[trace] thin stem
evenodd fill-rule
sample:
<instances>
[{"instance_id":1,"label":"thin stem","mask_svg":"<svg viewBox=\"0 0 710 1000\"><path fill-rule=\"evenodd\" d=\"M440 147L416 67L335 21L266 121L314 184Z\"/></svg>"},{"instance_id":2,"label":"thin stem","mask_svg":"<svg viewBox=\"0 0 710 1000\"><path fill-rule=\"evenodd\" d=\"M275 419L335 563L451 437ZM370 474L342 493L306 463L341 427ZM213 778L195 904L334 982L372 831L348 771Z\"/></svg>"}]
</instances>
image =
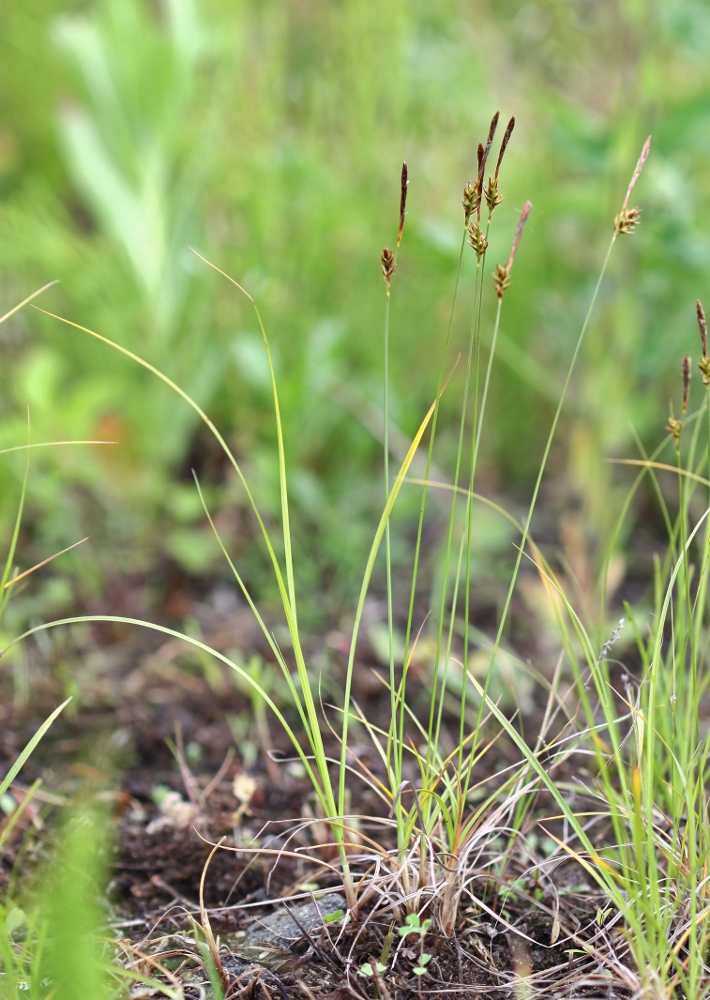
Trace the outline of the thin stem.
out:
<instances>
[{"instance_id":1,"label":"thin stem","mask_svg":"<svg viewBox=\"0 0 710 1000\"><path fill-rule=\"evenodd\" d=\"M530 527L546 465L575 367L596 303L618 234L616 229L613 234L575 347L549 433L537 477L531 501L526 518L510 584L507 593L489 664L483 692L487 695L495 662L507 621L513 594L530 531ZM486 704L483 696L479 709L479 720Z\"/></svg>"}]
</instances>

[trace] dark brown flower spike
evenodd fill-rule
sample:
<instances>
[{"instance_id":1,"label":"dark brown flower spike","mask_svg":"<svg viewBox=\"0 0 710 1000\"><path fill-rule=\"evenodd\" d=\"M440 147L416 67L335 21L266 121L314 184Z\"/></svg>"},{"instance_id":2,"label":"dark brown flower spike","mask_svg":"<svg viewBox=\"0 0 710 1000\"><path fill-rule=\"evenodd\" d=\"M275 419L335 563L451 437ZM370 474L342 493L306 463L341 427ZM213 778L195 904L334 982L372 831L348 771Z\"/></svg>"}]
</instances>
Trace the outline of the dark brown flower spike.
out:
<instances>
[{"instance_id":1,"label":"dark brown flower spike","mask_svg":"<svg viewBox=\"0 0 710 1000\"><path fill-rule=\"evenodd\" d=\"M513 131L515 124L515 117L511 117L505 132L501 146L493 177L489 177L488 183L484 186L483 195L488 206L489 214L502 202L503 198L499 191L499 173L502 161Z\"/></svg>"},{"instance_id":2,"label":"dark brown flower spike","mask_svg":"<svg viewBox=\"0 0 710 1000\"><path fill-rule=\"evenodd\" d=\"M703 307L701 302L697 299L696 306L696 312L701 336L702 354L704 359L707 359L707 323Z\"/></svg>"},{"instance_id":3,"label":"dark brown flower spike","mask_svg":"<svg viewBox=\"0 0 710 1000\"><path fill-rule=\"evenodd\" d=\"M682 365L683 393L682 414L684 418L688 409L691 371L692 357L688 355L683 358Z\"/></svg>"},{"instance_id":4,"label":"dark brown flower spike","mask_svg":"<svg viewBox=\"0 0 710 1000\"><path fill-rule=\"evenodd\" d=\"M479 163L479 187L481 182L482 184L483 175L488 158L499 120L499 112L496 112L492 118L487 139L486 144L481 161Z\"/></svg>"},{"instance_id":5,"label":"dark brown flower spike","mask_svg":"<svg viewBox=\"0 0 710 1000\"><path fill-rule=\"evenodd\" d=\"M497 127L499 118L499 112L496 112L492 118L487 139L485 148L479 144L478 151L478 173L476 185L477 196L476 209L480 220L481 196L484 180L485 168Z\"/></svg>"},{"instance_id":6,"label":"dark brown flower spike","mask_svg":"<svg viewBox=\"0 0 710 1000\"><path fill-rule=\"evenodd\" d=\"M504 156L515 126L515 116L512 116L509 121L505 131L496 165L494 176L494 180L498 181L499 172L502 162Z\"/></svg>"},{"instance_id":7,"label":"dark brown flower spike","mask_svg":"<svg viewBox=\"0 0 710 1000\"><path fill-rule=\"evenodd\" d=\"M615 217L614 226L616 235L631 234L640 221L641 209L636 206L628 209L628 202L639 178L650 151L651 137L649 136L644 144L629 185L626 194L620 213Z\"/></svg>"},{"instance_id":8,"label":"dark brown flower spike","mask_svg":"<svg viewBox=\"0 0 710 1000\"><path fill-rule=\"evenodd\" d=\"M526 201L519 220L507 265L498 264L493 276L495 289L499 299L501 299L505 290L509 287L511 279L510 277L514 260L516 255L523 231L532 206L530 201Z\"/></svg>"},{"instance_id":9,"label":"dark brown flower spike","mask_svg":"<svg viewBox=\"0 0 710 1000\"><path fill-rule=\"evenodd\" d=\"M400 201L399 224L397 243L398 249L401 243L404 224L408 183L408 172L406 162L403 162L401 174L401 188Z\"/></svg>"},{"instance_id":10,"label":"dark brown flower spike","mask_svg":"<svg viewBox=\"0 0 710 1000\"><path fill-rule=\"evenodd\" d=\"M392 276L396 269L394 253L388 248L382 250L381 259L381 263L382 271L388 291Z\"/></svg>"},{"instance_id":11,"label":"dark brown flower spike","mask_svg":"<svg viewBox=\"0 0 710 1000\"><path fill-rule=\"evenodd\" d=\"M670 413L666 429L673 436L674 446L677 454L680 454L680 442L684 419L688 410L692 358L689 356L685 356L682 361L681 369L683 385L682 415L680 419L674 416L672 401L670 407Z\"/></svg>"},{"instance_id":12,"label":"dark brown flower spike","mask_svg":"<svg viewBox=\"0 0 710 1000\"><path fill-rule=\"evenodd\" d=\"M700 331L702 351L702 357L698 366L702 376L704 384L706 388L710 387L710 361L707 354L707 323L703 307L699 299L696 304L697 317Z\"/></svg>"}]
</instances>

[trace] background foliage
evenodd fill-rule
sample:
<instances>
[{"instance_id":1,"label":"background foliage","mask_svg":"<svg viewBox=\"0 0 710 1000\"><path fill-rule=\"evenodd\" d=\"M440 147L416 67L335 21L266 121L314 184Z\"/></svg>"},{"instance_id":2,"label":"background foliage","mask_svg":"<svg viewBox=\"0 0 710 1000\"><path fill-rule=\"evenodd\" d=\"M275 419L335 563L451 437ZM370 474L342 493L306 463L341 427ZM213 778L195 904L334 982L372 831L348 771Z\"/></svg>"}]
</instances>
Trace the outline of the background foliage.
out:
<instances>
[{"instance_id":1,"label":"background foliage","mask_svg":"<svg viewBox=\"0 0 710 1000\"><path fill-rule=\"evenodd\" d=\"M258 300L274 350L284 412L293 493L300 515L298 567L336 593L362 562L362 539L381 500L378 475L383 291L378 254L395 236L400 160L410 164L409 214L392 306L392 417L405 434L413 432L434 391L433 372L444 337L460 238L462 186L475 173L475 150L495 109L519 121L504 169L502 210L488 260L506 259L519 208L530 197L534 208L506 304L484 461L485 489L525 497L613 219L643 139L653 133L653 152L637 194L645 220L632 248L617 258L587 341L554 464L557 504L569 510L562 531L585 553L606 530L614 481L604 457L633 452L633 429L655 444L665 421L667 396L677 392L679 358L695 345L694 300L704 293L710 248L702 220L707 219L710 12L700 0L653 0L501 2L324 0L28 0L0 8L0 313L49 279L61 279L40 304L136 350L186 388L225 429L238 455L253 473L260 503L275 510L278 493L265 359L249 305L188 251L191 244L240 281ZM27 309L2 328L1 446L23 441L29 400L33 440L104 438L117 446L49 449L33 459L28 525L41 556L92 532L94 551L69 557L89 589L97 584L96 565L142 571L159 555L191 571L208 569L216 557L188 471L196 466L225 529L250 560L240 494L185 407L145 372L89 339ZM1 470L3 516L11 518L22 471L21 458ZM463 345L471 310L463 299L454 335Z\"/></svg>"}]
</instances>

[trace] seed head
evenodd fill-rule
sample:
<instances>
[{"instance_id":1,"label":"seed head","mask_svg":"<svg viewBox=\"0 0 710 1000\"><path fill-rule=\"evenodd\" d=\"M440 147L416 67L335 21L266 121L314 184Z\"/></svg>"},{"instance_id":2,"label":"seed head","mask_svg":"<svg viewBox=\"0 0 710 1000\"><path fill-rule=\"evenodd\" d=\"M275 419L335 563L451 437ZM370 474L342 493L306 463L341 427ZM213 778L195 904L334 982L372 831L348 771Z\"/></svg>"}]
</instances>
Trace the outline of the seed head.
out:
<instances>
[{"instance_id":1,"label":"seed head","mask_svg":"<svg viewBox=\"0 0 710 1000\"><path fill-rule=\"evenodd\" d=\"M488 241L484 235L479 224L476 220L472 220L468 227L468 239L469 243L474 250L478 259L482 257L488 246Z\"/></svg>"},{"instance_id":2,"label":"seed head","mask_svg":"<svg viewBox=\"0 0 710 1000\"><path fill-rule=\"evenodd\" d=\"M392 276L396 269L394 254L390 249L386 248L382 250L381 261L382 272L388 289L389 289Z\"/></svg>"},{"instance_id":3,"label":"seed head","mask_svg":"<svg viewBox=\"0 0 710 1000\"><path fill-rule=\"evenodd\" d=\"M493 210L502 202L503 198L498 189L498 178L495 176L489 179L488 183L484 187L483 194L487 204L490 214L492 214Z\"/></svg>"},{"instance_id":4,"label":"seed head","mask_svg":"<svg viewBox=\"0 0 710 1000\"><path fill-rule=\"evenodd\" d=\"M502 299L504 291L510 286L511 281L508 269L506 266L499 263L497 266L493 276L494 280L494 285L498 298Z\"/></svg>"},{"instance_id":5,"label":"seed head","mask_svg":"<svg viewBox=\"0 0 710 1000\"><path fill-rule=\"evenodd\" d=\"M615 217L614 224L615 232L619 235L623 234L627 235L632 233L640 222L640 217L642 210L637 206L630 208L623 208L621 212Z\"/></svg>"},{"instance_id":6,"label":"seed head","mask_svg":"<svg viewBox=\"0 0 710 1000\"><path fill-rule=\"evenodd\" d=\"M682 420L677 419L673 414L671 405L671 412L665 429L672 434L676 450L679 449L681 433L683 424Z\"/></svg>"},{"instance_id":7,"label":"seed head","mask_svg":"<svg viewBox=\"0 0 710 1000\"><path fill-rule=\"evenodd\" d=\"M464 186L462 204L463 205L465 218L465 225L468 225L471 216L475 208L477 192L476 191L476 186L470 181Z\"/></svg>"}]
</instances>

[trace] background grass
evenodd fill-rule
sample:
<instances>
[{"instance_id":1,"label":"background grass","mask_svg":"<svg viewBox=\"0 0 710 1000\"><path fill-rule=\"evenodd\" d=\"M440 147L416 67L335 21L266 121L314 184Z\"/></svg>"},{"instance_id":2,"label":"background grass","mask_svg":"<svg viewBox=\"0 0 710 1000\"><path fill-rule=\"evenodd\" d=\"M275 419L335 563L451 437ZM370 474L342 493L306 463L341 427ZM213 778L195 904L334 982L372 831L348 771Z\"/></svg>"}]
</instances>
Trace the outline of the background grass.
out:
<instances>
[{"instance_id":1,"label":"background grass","mask_svg":"<svg viewBox=\"0 0 710 1000\"><path fill-rule=\"evenodd\" d=\"M0 62L0 303L12 304L47 279L62 279L43 304L145 354L215 415L236 451L257 472L263 506L274 511L278 497L268 379L252 318L244 303L211 278L185 248L191 242L246 285L262 305L280 383L294 498L300 514L301 573L328 580L333 595L360 565L365 528L380 500L371 472L380 448L367 424L377 423L381 331L379 252L393 237L400 160L410 163L409 219L392 318L392 419L410 435L429 400L432 341L443 340L457 257L460 191L475 170L475 143L496 107L519 118L502 183L506 199L489 259L505 258L521 203L532 199L531 254L522 253L502 333L481 471L488 485L514 497L527 495L600 253L615 194L646 133L654 133L654 153L645 177L642 235L613 272L585 348L554 463L564 505L583 504L568 516L567 531L587 548L606 533L612 479L601 457L629 452L632 422L644 440L655 440L665 415L665 387L694 331L690 303L701 293L710 250L702 224L710 194L705 163L710 74L705 57L710 15L702 2L530 3L389 3L259 0L193 0L66 3L31 0L0 12L3 58ZM90 530L107 564L145 570L158 549L190 570L204 570L216 561L187 470L195 464L225 510L243 499L183 408L128 364L26 310L5 327L1 443L16 444L29 398L36 439L75 437L117 439L117 447L49 453L34 465L27 522L42 548L59 549ZM96 551L71 557L86 587L96 586ZM2 502L10 518L19 462L3 471ZM464 345L468 310L464 302L453 338Z\"/></svg>"},{"instance_id":2,"label":"background grass","mask_svg":"<svg viewBox=\"0 0 710 1000\"><path fill-rule=\"evenodd\" d=\"M51 278L61 279L42 304L144 356L213 415L258 490L258 504L269 524L277 517L279 492L268 372L252 311L187 251L190 243L244 283L263 309L279 383L294 506L294 559L301 586L328 587L327 615L360 569L371 522L379 509L381 318L380 249L393 240L401 159L410 166L409 215L391 314L391 416L410 437L432 398L432 368L440 357L456 268L462 184L474 174L475 146L495 108L519 118L501 184L505 198L488 261L505 259L523 200L535 205L507 303L476 485L515 500L528 496L629 168L649 131L655 146L639 191L645 224L613 264L585 342L542 497L543 522L576 576L582 611L593 590L600 539L609 538L626 488L602 461L660 437L668 391L678 396L678 359L697 343L693 303L703 292L710 245L702 229L710 189L706 169L709 15L702 3L556 3L442 4L342 2L143 2L60 4L34 1L0 13L0 100L7 116L0 129L0 312ZM265 584L250 549L240 485L185 407L137 366L27 309L2 328L5 357L0 447L25 439L25 400L29 399L34 439L104 438L118 441L112 449L53 449L34 463L28 496L25 546L46 555L91 530L97 544L87 555L70 555L78 585L89 591L100 583L102 569L144 572L169 560L189 571L212 571L218 554L188 472L196 465L222 534L258 597ZM629 877L617 905L657 881L652 809L668 773L683 792L666 807L677 836L706 816L703 767L693 777L699 737L689 729L680 744L690 783L649 724L656 696L638 699L633 757L612 739L621 792L610 804L621 841L633 817L634 852L650 861L638 882ZM706 863L705 843L694 855L667 927L651 908L636 928L637 967L652 967L653 950L667 980L681 950L667 954L669 926L696 927L695 888ZM443 466L454 457L459 374L442 404ZM0 495L9 537L25 465L3 467ZM21 614L49 617L73 598L69 585L20 604ZM464 347L472 302L463 299L453 332L455 349ZM688 622L669 654L669 671L684 663L692 629ZM488 539L487 572L510 539L506 533ZM666 606L657 631L641 655L657 663ZM600 644L578 635L593 673ZM697 716L698 693L689 691L684 716ZM680 587L691 575L676 552ZM672 594L669 563L658 589ZM609 698L610 730L619 706ZM412 539L393 531L404 552ZM642 928L656 928L647 948Z\"/></svg>"}]
</instances>

